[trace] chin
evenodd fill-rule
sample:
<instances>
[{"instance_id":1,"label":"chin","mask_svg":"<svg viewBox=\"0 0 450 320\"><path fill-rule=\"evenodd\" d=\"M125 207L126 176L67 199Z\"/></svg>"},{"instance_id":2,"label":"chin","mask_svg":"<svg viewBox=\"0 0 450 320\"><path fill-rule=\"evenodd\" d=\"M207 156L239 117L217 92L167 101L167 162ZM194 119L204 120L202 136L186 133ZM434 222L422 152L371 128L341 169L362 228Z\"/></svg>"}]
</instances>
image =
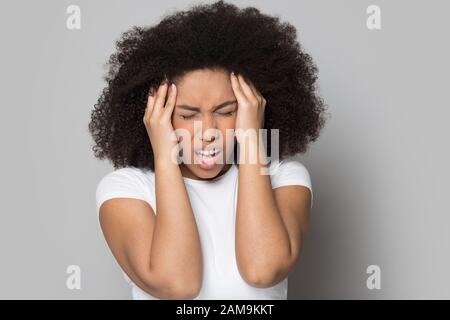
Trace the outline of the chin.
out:
<instances>
[{"instance_id":1,"label":"chin","mask_svg":"<svg viewBox=\"0 0 450 320\"><path fill-rule=\"evenodd\" d=\"M216 176L221 172L225 165L226 164L215 164L213 168L203 168L198 164L194 164L192 169L191 169L195 175L196 175L200 178L212 178Z\"/></svg>"},{"instance_id":2,"label":"chin","mask_svg":"<svg viewBox=\"0 0 450 320\"><path fill-rule=\"evenodd\" d=\"M223 169L227 166L227 163L223 161L222 150L216 157L216 161L209 161L209 163L213 163L213 165L208 165L204 162L202 162L202 158L197 155L197 157L194 153L191 155L191 159L194 159L193 163L184 163L184 166L187 171L185 172L185 176L193 178L194 175L198 179L212 179L219 175Z\"/></svg>"}]
</instances>

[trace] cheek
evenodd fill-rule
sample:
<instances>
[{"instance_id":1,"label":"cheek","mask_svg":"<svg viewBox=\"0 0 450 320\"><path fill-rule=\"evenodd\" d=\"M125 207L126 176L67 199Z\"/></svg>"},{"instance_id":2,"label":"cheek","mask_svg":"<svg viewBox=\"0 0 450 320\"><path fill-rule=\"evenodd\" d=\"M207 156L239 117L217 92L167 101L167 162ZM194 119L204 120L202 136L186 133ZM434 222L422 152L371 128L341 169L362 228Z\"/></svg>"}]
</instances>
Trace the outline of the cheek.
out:
<instances>
[{"instance_id":1,"label":"cheek","mask_svg":"<svg viewBox=\"0 0 450 320\"><path fill-rule=\"evenodd\" d=\"M235 116L231 116L233 117L228 117L222 120L220 126L227 129L233 129L235 128L236 118Z\"/></svg>"},{"instance_id":2,"label":"cheek","mask_svg":"<svg viewBox=\"0 0 450 320\"><path fill-rule=\"evenodd\" d=\"M227 131L228 130L234 130L236 121L234 117L228 117L230 118L222 119L217 122L217 128L221 131L224 136L224 138Z\"/></svg>"},{"instance_id":3,"label":"cheek","mask_svg":"<svg viewBox=\"0 0 450 320\"><path fill-rule=\"evenodd\" d=\"M178 129L178 128L182 127L180 123L180 121L179 121L172 116L171 122L174 129Z\"/></svg>"},{"instance_id":4,"label":"cheek","mask_svg":"<svg viewBox=\"0 0 450 320\"><path fill-rule=\"evenodd\" d=\"M177 117L172 116L172 118L171 122L174 129L181 129L191 131L191 128L193 128L193 126L191 123L191 121L185 121Z\"/></svg>"},{"instance_id":5,"label":"cheek","mask_svg":"<svg viewBox=\"0 0 450 320\"><path fill-rule=\"evenodd\" d=\"M236 120L235 117L229 117L229 118L221 120L219 124L218 122L218 128L221 132L223 139L225 140L224 143L226 143L227 139L227 131L229 131L228 134L234 137L233 139L234 143L237 141L234 133Z\"/></svg>"},{"instance_id":6,"label":"cheek","mask_svg":"<svg viewBox=\"0 0 450 320\"><path fill-rule=\"evenodd\" d=\"M176 120L177 119L172 119L172 125L177 137L183 136L183 140L184 139L192 140L194 134L193 129L193 125L192 125L188 122Z\"/></svg>"}]
</instances>

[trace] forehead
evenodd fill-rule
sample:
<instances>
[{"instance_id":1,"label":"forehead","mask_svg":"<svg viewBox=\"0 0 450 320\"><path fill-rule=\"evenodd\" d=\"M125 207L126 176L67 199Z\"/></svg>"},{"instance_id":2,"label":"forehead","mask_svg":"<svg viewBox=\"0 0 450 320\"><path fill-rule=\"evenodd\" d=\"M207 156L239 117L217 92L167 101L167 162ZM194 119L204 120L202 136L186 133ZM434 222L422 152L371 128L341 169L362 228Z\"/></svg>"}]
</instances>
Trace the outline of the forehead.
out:
<instances>
[{"instance_id":1,"label":"forehead","mask_svg":"<svg viewBox=\"0 0 450 320\"><path fill-rule=\"evenodd\" d=\"M223 102L228 99L234 99L234 94L232 89L228 71L221 69L199 69L187 73L176 82L178 91L176 104L189 104L189 105L201 108L208 108Z\"/></svg>"}]
</instances>

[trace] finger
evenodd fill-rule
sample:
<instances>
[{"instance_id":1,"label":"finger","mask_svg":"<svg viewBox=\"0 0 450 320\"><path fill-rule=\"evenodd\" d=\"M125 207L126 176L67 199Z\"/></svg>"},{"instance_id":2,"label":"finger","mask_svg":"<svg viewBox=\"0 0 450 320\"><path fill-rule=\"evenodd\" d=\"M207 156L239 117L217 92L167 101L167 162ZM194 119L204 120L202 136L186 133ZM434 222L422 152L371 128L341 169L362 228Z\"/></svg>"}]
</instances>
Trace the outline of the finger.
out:
<instances>
[{"instance_id":1,"label":"finger","mask_svg":"<svg viewBox=\"0 0 450 320\"><path fill-rule=\"evenodd\" d=\"M251 88L247 83L241 74L239 74L238 77L239 82L241 86L242 90L246 96L249 101L257 101L257 99L253 92Z\"/></svg>"},{"instance_id":2,"label":"finger","mask_svg":"<svg viewBox=\"0 0 450 320\"><path fill-rule=\"evenodd\" d=\"M246 103L247 99L243 91L236 75L237 74L231 73L230 78L231 76L231 85L239 105Z\"/></svg>"},{"instance_id":3,"label":"finger","mask_svg":"<svg viewBox=\"0 0 450 320\"><path fill-rule=\"evenodd\" d=\"M250 82L250 84L254 92L258 99L258 100L263 107L265 107L266 103L267 102L265 98L262 94L256 87L253 82Z\"/></svg>"},{"instance_id":4,"label":"finger","mask_svg":"<svg viewBox=\"0 0 450 320\"><path fill-rule=\"evenodd\" d=\"M156 95L155 102L153 109L153 113L159 114L164 106L165 104L167 91L168 87L168 83L165 81L159 88Z\"/></svg>"},{"instance_id":5,"label":"finger","mask_svg":"<svg viewBox=\"0 0 450 320\"><path fill-rule=\"evenodd\" d=\"M252 82L249 82L249 85L252 90L253 93L257 100L259 104L260 105L264 107L265 105L265 100L264 98L256 88Z\"/></svg>"},{"instance_id":6,"label":"finger","mask_svg":"<svg viewBox=\"0 0 450 320\"><path fill-rule=\"evenodd\" d=\"M151 116L153 109L155 99L154 98L152 95L149 95L147 100L147 104L145 109L144 120L149 118Z\"/></svg>"},{"instance_id":7,"label":"finger","mask_svg":"<svg viewBox=\"0 0 450 320\"><path fill-rule=\"evenodd\" d=\"M173 83L172 83L169 90L169 95L164 109L164 116L170 118L174 109L177 95L177 89L175 84Z\"/></svg>"}]
</instances>

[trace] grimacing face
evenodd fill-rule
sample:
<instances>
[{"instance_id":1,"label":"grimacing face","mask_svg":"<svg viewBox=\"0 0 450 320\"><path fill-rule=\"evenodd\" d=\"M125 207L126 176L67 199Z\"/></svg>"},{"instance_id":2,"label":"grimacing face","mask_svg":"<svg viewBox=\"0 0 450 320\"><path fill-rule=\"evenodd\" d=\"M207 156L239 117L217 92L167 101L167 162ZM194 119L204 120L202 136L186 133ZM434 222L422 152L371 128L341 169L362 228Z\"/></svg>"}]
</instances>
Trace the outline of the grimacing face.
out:
<instances>
[{"instance_id":1,"label":"grimacing face","mask_svg":"<svg viewBox=\"0 0 450 320\"><path fill-rule=\"evenodd\" d=\"M236 140L234 133L227 138L227 129L234 130L238 105L231 84L229 72L223 69L198 69L187 73L175 81L177 92L175 107L172 114L172 124L175 131L182 129L189 133L190 142L184 146L181 142L183 158L188 151L190 161L184 161L179 165L183 176L193 179L211 179L228 170L232 163L229 159L232 154ZM196 147L203 149L215 147L219 152L215 157L205 157L196 153Z\"/></svg>"}]
</instances>

